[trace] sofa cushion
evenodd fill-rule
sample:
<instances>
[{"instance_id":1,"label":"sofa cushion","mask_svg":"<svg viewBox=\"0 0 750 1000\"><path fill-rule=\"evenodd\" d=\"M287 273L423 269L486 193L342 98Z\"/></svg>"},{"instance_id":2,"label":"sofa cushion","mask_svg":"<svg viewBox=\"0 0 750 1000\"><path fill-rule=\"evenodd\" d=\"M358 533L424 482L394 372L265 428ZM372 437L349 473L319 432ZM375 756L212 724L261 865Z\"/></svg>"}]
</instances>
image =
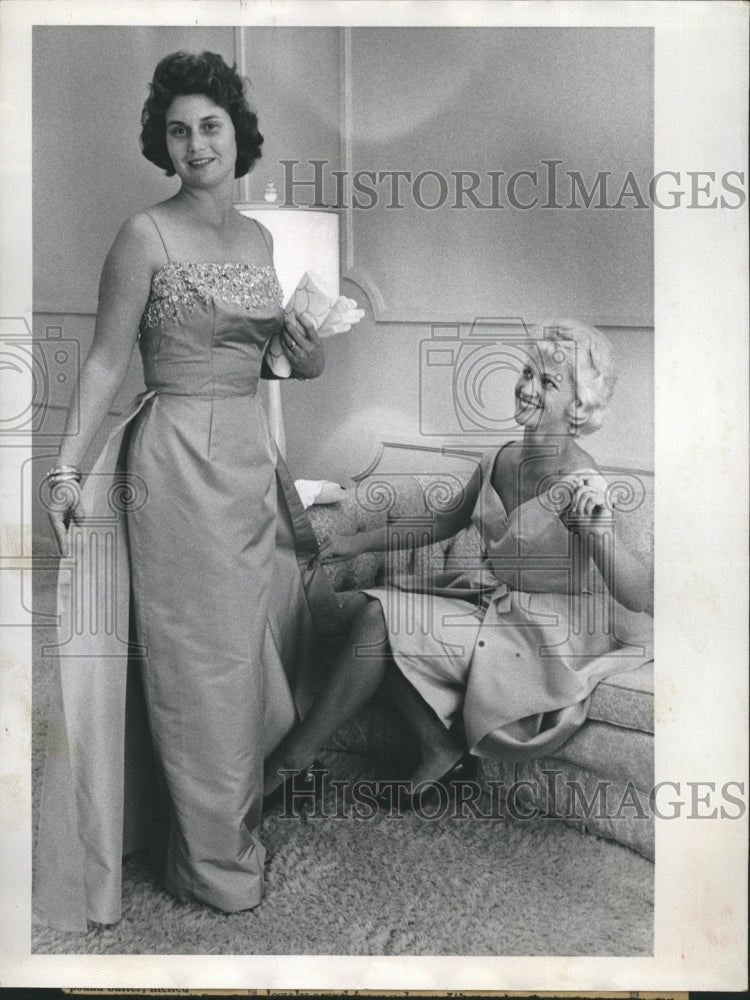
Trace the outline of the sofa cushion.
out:
<instances>
[{"instance_id":1,"label":"sofa cushion","mask_svg":"<svg viewBox=\"0 0 750 1000\"><path fill-rule=\"evenodd\" d=\"M358 528L355 515L345 508L343 502L329 505L314 505L307 509L307 513L319 544L333 534L352 535L357 533ZM369 564L376 558L372 560L366 560L367 564L363 571L361 565L357 565L357 560L345 560L325 563L324 567L336 592L358 586L356 582L358 575L370 577L378 568Z\"/></svg>"},{"instance_id":2,"label":"sofa cushion","mask_svg":"<svg viewBox=\"0 0 750 1000\"><path fill-rule=\"evenodd\" d=\"M546 819L558 817L567 824L609 840L614 840L653 861L655 853L655 826L647 792L617 780L603 782L600 774L566 763L563 774L551 778L550 773L561 770L558 758L544 759L514 763L485 759L480 762L480 774L483 779L501 782L507 790L515 785L517 815L537 808Z\"/></svg>"},{"instance_id":3,"label":"sofa cushion","mask_svg":"<svg viewBox=\"0 0 750 1000\"><path fill-rule=\"evenodd\" d=\"M589 719L553 756L557 761L572 765L597 775L604 780L611 780L623 783L631 782L640 790L648 793L654 782L654 742L653 735L635 730L626 729Z\"/></svg>"},{"instance_id":4,"label":"sofa cushion","mask_svg":"<svg viewBox=\"0 0 750 1000\"><path fill-rule=\"evenodd\" d=\"M342 502L343 506L355 516L359 530L364 531L384 525L388 518L407 516L417 517L425 513L426 509L423 491L417 477L409 475L382 475L365 479L349 488Z\"/></svg>"},{"instance_id":5,"label":"sofa cushion","mask_svg":"<svg viewBox=\"0 0 750 1000\"><path fill-rule=\"evenodd\" d=\"M635 730L650 734L654 734L654 666L652 661L641 666L634 670L626 671L608 677L595 688L592 697L588 719L628 729Z\"/></svg>"},{"instance_id":6,"label":"sofa cushion","mask_svg":"<svg viewBox=\"0 0 750 1000\"><path fill-rule=\"evenodd\" d=\"M518 805L521 810L536 808L545 813L559 814L566 822L581 829L618 842L653 860L654 854L654 826L649 804L649 791L653 783L653 737L648 734L590 721L552 757L518 763L483 757L479 763L479 780L503 783L506 792L514 783L523 782L518 791ZM418 743L403 719L393 708L378 699L369 703L327 741L325 748L367 755L384 778L410 773L418 760Z\"/></svg>"},{"instance_id":7,"label":"sofa cushion","mask_svg":"<svg viewBox=\"0 0 750 1000\"><path fill-rule=\"evenodd\" d=\"M383 555L374 553L364 553L353 559L327 562L323 565L330 579L335 593L357 590L373 585L378 577L382 575ZM360 530L351 496L347 496L343 502L327 505L313 505L307 510L317 541L321 543L333 534L354 535Z\"/></svg>"}]
</instances>

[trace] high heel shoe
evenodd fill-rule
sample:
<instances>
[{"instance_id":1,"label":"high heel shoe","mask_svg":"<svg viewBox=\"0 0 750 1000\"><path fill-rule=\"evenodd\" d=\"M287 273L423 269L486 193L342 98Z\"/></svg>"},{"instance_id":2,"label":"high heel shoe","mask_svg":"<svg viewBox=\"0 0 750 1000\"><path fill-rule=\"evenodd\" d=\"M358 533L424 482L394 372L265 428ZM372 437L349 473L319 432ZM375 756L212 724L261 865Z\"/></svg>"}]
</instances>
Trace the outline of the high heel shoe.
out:
<instances>
[{"instance_id":1,"label":"high heel shoe","mask_svg":"<svg viewBox=\"0 0 750 1000\"><path fill-rule=\"evenodd\" d=\"M375 797L380 806L390 810L395 808L398 813L411 812L426 807L431 809L435 805L441 805L441 796L437 786L442 787L447 793L458 785L475 780L478 772L478 763L477 758L467 753L438 779L419 782L413 790L409 791L403 782L384 782L388 786ZM409 782L410 787L414 784Z\"/></svg>"},{"instance_id":2,"label":"high heel shoe","mask_svg":"<svg viewBox=\"0 0 750 1000\"><path fill-rule=\"evenodd\" d=\"M316 775L322 775L328 773L320 761L316 760L306 767L290 774L271 792L263 797L262 812L267 813L279 805L293 804L297 796L304 797L303 801L309 801L311 796L315 802L322 798L322 783L316 779Z\"/></svg>"},{"instance_id":3,"label":"high heel shoe","mask_svg":"<svg viewBox=\"0 0 750 1000\"><path fill-rule=\"evenodd\" d=\"M478 758L468 753L467 753L456 762L441 778L437 779L436 784L441 784L447 787L466 781L476 779L478 771Z\"/></svg>"}]
</instances>

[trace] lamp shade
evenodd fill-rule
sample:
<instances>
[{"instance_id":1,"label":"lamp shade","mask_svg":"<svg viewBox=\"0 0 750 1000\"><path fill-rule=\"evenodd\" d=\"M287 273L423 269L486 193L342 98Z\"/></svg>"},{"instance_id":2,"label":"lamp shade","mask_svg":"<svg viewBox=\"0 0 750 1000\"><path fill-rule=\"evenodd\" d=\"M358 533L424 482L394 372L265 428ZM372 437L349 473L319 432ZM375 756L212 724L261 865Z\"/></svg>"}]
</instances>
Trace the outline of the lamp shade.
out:
<instances>
[{"instance_id":1,"label":"lamp shade","mask_svg":"<svg viewBox=\"0 0 750 1000\"><path fill-rule=\"evenodd\" d=\"M237 204L237 208L240 213L256 220L268 229L274 241L274 261L277 274L286 303L305 271L313 271L321 278L324 288L337 298L339 294L339 217L335 211L307 208L291 208L260 206L253 204Z\"/></svg>"},{"instance_id":2,"label":"lamp shade","mask_svg":"<svg viewBox=\"0 0 750 1000\"><path fill-rule=\"evenodd\" d=\"M234 206L243 215L253 218L267 228L273 239L275 269L283 292L284 304L288 301L306 270L314 272L324 289L334 297L339 296L339 217L335 211L311 208L287 208L251 203L239 203ZM285 455L286 447L281 400L280 381L270 381L268 387L269 426L281 454Z\"/></svg>"}]
</instances>

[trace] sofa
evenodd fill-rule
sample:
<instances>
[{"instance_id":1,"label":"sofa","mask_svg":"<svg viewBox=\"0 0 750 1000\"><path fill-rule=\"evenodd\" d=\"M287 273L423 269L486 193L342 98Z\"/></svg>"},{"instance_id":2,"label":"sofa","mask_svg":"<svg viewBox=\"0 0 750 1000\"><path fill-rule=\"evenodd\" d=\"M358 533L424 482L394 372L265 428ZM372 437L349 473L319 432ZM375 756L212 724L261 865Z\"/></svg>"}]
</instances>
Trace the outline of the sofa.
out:
<instances>
[{"instance_id":1,"label":"sofa","mask_svg":"<svg viewBox=\"0 0 750 1000\"><path fill-rule=\"evenodd\" d=\"M531 761L507 762L485 757L479 760L479 782L501 796L512 817L555 817L585 832L616 841L653 861L654 855L654 822L648 799L654 772L654 662L610 676L594 689L586 723L552 756ZM387 443L369 470L347 485L338 503L310 506L307 511L319 541L330 534L352 534L384 524L389 517L412 517L416 526L429 523L429 511L447 503L467 480L473 467L470 458L445 471L439 467L419 475L389 470ZM349 560L325 564L338 597L342 602L349 592L386 582L391 574L429 572L449 567L452 559L465 559L479 553L479 537L473 526L448 541L397 553L387 561L382 554L366 553ZM385 765L408 765L417 752L408 728L396 710L377 696L331 739L327 749L361 754ZM612 488L617 510L617 536L653 571L653 475L639 470L602 468ZM415 454L405 464L420 469ZM653 615L653 585L648 610Z\"/></svg>"}]
</instances>

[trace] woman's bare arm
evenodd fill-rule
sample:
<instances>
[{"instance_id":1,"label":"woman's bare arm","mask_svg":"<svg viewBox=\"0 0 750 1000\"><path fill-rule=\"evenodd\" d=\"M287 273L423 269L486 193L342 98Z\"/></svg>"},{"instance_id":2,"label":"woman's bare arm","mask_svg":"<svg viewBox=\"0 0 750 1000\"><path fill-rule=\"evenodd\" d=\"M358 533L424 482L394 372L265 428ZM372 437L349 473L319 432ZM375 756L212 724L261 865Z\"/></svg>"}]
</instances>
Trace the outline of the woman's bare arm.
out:
<instances>
[{"instance_id":1,"label":"woman's bare arm","mask_svg":"<svg viewBox=\"0 0 750 1000\"><path fill-rule=\"evenodd\" d=\"M93 342L81 370L78 385L78 415L69 409L60 455L63 464L80 465L124 381L138 334L139 322L147 301L152 274L164 255L152 223L143 213L127 221L120 230L106 258L100 280L96 323ZM74 434L76 415L80 431Z\"/></svg>"},{"instance_id":2,"label":"woman's bare arm","mask_svg":"<svg viewBox=\"0 0 750 1000\"><path fill-rule=\"evenodd\" d=\"M106 259L101 274L94 339L78 377L77 408L69 407L59 454L59 465L80 467L89 448L123 384L138 335L139 322L147 301L153 271L163 262L164 252L153 224L144 213L127 221L120 230ZM61 552L67 550L66 527L69 515L76 511L54 511L50 515Z\"/></svg>"},{"instance_id":3,"label":"woman's bare arm","mask_svg":"<svg viewBox=\"0 0 750 1000\"><path fill-rule=\"evenodd\" d=\"M589 537L592 541L590 554L615 600L629 610L643 612L647 603L649 591L647 570L617 538L615 512L607 505L605 492L601 487L603 480L600 473L592 469L584 471L563 519L569 530Z\"/></svg>"},{"instance_id":4,"label":"woman's bare arm","mask_svg":"<svg viewBox=\"0 0 750 1000\"><path fill-rule=\"evenodd\" d=\"M403 548L437 542L452 537L471 523L471 518L481 487L481 471L478 466L464 488L459 502L453 510L434 514L433 532L415 538L412 519L390 519L388 525L349 536L339 535L333 536L321 545L321 556L322 560L344 559L366 552L379 552L391 548ZM400 520L404 528L403 533L399 531Z\"/></svg>"}]
</instances>

